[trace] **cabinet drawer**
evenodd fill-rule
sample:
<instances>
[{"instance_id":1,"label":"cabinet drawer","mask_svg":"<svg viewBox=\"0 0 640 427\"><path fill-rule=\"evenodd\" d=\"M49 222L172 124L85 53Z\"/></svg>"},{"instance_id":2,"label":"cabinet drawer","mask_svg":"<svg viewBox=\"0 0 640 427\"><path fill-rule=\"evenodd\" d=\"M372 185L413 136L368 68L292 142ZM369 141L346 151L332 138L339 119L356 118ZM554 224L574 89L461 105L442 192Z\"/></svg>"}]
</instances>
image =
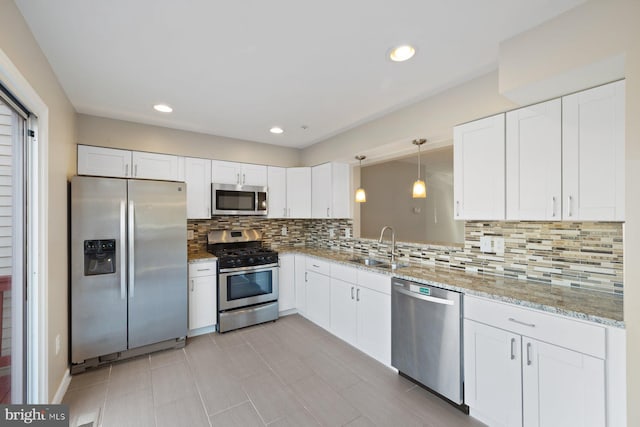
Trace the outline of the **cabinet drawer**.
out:
<instances>
[{"instance_id":1,"label":"cabinet drawer","mask_svg":"<svg viewBox=\"0 0 640 427\"><path fill-rule=\"evenodd\" d=\"M197 262L189 263L188 268L188 274L190 278L196 277L216 275L217 273L217 264L216 260L211 262Z\"/></svg>"},{"instance_id":2,"label":"cabinet drawer","mask_svg":"<svg viewBox=\"0 0 640 427\"><path fill-rule=\"evenodd\" d=\"M340 264L332 263L331 266L331 277L347 282L355 284L357 283L357 275L358 269Z\"/></svg>"},{"instance_id":3,"label":"cabinet drawer","mask_svg":"<svg viewBox=\"0 0 640 427\"><path fill-rule=\"evenodd\" d=\"M385 294L390 295L391 293L391 280L390 276L385 275L362 270L357 270L358 279L357 284L362 287L368 288Z\"/></svg>"},{"instance_id":4,"label":"cabinet drawer","mask_svg":"<svg viewBox=\"0 0 640 427\"><path fill-rule=\"evenodd\" d=\"M597 325L573 320L563 317L517 306L510 304L492 301L472 296L464 296L464 317L469 319L553 344L603 359L605 358L605 328Z\"/></svg>"},{"instance_id":5,"label":"cabinet drawer","mask_svg":"<svg viewBox=\"0 0 640 427\"><path fill-rule=\"evenodd\" d=\"M331 272L331 264L330 262L311 257L306 257L306 270L316 272L323 275L330 276Z\"/></svg>"}]
</instances>

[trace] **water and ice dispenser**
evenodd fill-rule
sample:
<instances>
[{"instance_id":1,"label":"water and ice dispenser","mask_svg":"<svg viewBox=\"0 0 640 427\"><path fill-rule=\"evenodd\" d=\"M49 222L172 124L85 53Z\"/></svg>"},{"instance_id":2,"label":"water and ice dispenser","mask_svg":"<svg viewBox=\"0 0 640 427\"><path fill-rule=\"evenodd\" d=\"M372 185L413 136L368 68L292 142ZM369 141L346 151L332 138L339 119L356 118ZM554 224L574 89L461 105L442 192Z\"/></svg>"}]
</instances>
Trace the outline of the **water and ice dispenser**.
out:
<instances>
[{"instance_id":1,"label":"water and ice dispenser","mask_svg":"<svg viewBox=\"0 0 640 427\"><path fill-rule=\"evenodd\" d=\"M116 242L114 238L109 240L84 240L84 275L89 276L96 275L111 274L116 272Z\"/></svg>"}]
</instances>

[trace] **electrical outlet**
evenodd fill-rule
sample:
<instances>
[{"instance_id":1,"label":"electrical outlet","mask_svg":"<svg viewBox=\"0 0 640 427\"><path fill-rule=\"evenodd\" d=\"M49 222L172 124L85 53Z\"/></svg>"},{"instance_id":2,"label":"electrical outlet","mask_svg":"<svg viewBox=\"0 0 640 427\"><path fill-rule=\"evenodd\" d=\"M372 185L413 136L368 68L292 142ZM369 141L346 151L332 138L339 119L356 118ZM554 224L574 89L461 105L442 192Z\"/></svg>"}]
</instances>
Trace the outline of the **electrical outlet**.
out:
<instances>
[{"instance_id":1,"label":"electrical outlet","mask_svg":"<svg viewBox=\"0 0 640 427\"><path fill-rule=\"evenodd\" d=\"M491 252L492 250L492 243L491 236L481 236L480 239L480 248L481 252Z\"/></svg>"},{"instance_id":2,"label":"electrical outlet","mask_svg":"<svg viewBox=\"0 0 640 427\"><path fill-rule=\"evenodd\" d=\"M351 230L350 228L346 228L345 231L345 238L350 238L351 236Z\"/></svg>"},{"instance_id":3,"label":"electrical outlet","mask_svg":"<svg viewBox=\"0 0 640 427\"><path fill-rule=\"evenodd\" d=\"M190 240L194 239L194 230L187 230L187 239Z\"/></svg>"},{"instance_id":4,"label":"electrical outlet","mask_svg":"<svg viewBox=\"0 0 640 427\"><path fill-rule=\"evenodd\" d=\"M495 253L498 254L504 254L505 246L504 238L502 237L495 237L493 243L493 248Z\"/></svg>"},{"instance_id":5,"label":"electrical outlet","mask_svg":"<svg viewBox=\"0 0 640 427\"><path fill-rule=\"evenodd\" d=\"M335 239L335 230L332 228L330 228L329 231L329 237L333 239L334 237Z\"/></svg>"},{"instance_id":6,"label":"electrical outlet","mask_svg":"<svg viewBox=\"0 0 640 427\"><path fill-rule=\"evenodd\" d=\"M57 336L56 334L55 345L55 353L57 356L60 352L61 346L61 338L59 334Z\"/></svg>"},{"instance_id":7,"label":"electrical outlet","mask_svg":"<svg viewBox=\"0 0 640 427\"><path fill-rule=\"evenodd\" d=\"M283 227L282 225L281 231L281 235L283 236L287 236L288 231L286 225L284 225Z\"/></svg>"}]
</instances>

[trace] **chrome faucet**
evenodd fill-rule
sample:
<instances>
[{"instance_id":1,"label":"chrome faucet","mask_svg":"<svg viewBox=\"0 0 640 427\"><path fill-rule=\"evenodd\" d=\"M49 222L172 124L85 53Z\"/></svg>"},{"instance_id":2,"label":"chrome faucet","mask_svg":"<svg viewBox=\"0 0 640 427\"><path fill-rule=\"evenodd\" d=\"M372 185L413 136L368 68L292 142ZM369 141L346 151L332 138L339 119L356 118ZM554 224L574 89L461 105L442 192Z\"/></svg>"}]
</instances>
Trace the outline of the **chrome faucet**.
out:
<instances>
[{"instance_id":1,"label":"chrome faucet","mask_svg":"<svg viewBox=\"0 0 640 427\"><path fill-rule=\"evenodd\" d=\"M396 250L395 230L390 226L386 225L382 228L378 242L381 243L383 242L383 237L384 233L388 228L391 232L391 245L392 243L391 252L391 268L396 270L397 266L397 265L395 261L395 256L397 255Z\"/></svg>"}]
</instances>

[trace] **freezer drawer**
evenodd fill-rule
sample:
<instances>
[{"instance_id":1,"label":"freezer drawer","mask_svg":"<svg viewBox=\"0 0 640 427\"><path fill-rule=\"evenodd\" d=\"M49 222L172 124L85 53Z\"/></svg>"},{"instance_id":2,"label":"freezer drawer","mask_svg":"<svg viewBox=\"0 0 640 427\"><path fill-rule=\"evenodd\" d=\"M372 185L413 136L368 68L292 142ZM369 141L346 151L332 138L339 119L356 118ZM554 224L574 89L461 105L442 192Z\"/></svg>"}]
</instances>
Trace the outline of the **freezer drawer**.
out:
<instances>
[{"instance_id":1,"label":"freezer drawer","mask_svg":"<svg viewBox=\"0 0 640 427\"><path fill-rule=\"evenodd\" d=\"M401 372L457 404L463 404L462 348L462 294L455 292L398 279L392 279L392 365Z\"/></svg>"}]
</instances>

